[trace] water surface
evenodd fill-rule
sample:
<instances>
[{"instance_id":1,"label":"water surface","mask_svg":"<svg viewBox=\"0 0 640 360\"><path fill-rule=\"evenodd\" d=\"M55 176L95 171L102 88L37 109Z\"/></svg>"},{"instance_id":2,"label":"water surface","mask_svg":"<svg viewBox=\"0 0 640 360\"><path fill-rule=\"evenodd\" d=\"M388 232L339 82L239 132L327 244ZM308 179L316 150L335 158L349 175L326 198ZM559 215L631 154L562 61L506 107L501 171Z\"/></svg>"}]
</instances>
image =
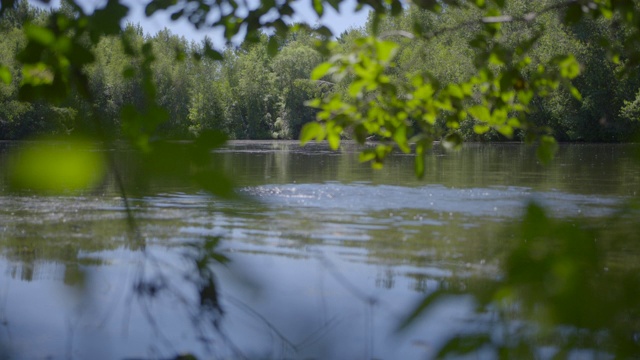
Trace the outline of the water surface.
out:
<instances>
[{"instance_id":1,"label":"water surface","mask_svg":"<svg viewBox=\"0 0 640 360\"><path fill-rule=\"evenodd\" d=\"M380 172L358 162L356 145L348 144L339 152L330 151L324 143L300 147L295 142L234 142L212 154L211 166L223 170L234 179L240 199L224 200L208 195L177 176L148 178L142 175L140 160L130 151L112 150L127 187L138 233L130 233L122 197L110 175L99 188L85 193L60 196L39 196L26 191L15 193L0 181L0 345L0 350L13 358L160 358L188 352L207 358L309 358L358 359L429 358L451 334L469 327L474 316L472 304L462 297L439 305L406 333L394 333L399 321L414 304L448 280L482 286L478 281L500 277L499 263L507 242L514 241L508 230L531 200L544 205L554 217L598 219L614 213L620 204L636 196L640 177L635 145L562 145L555 163L545 168L538 163L534 149L521 144L467 144L460 153L447 153L436 148L428 155L426 177L419 181L412 173L413 157L393 154ZM199 251L204 243L216 243L215 251L231 260L213 267L223 313L199 313L194 278ZM6 162L6 152L16 143L3 143L0 165ZM637 253L620 255L635 258Z\"/></svg>"}]
</instances>

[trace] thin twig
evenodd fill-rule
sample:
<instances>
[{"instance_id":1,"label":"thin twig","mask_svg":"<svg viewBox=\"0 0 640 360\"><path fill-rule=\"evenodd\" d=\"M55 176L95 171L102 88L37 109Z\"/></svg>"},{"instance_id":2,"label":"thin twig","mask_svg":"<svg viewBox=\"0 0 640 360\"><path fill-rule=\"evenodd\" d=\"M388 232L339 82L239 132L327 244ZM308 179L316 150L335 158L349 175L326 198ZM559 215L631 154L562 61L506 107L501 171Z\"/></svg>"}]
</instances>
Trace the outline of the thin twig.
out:
<instances>
[{"instance_id":1,"label":"thin twig","mask_svg":"<svg viewBox=\"0 0 640 360\"><path fill-rule=\"evenodd\" d=\"M287 345L292 349L297 352L298 350L297 346L291 341L283 334L272 324L265 317L249 306L242 301L236 298L231 296L227 296L227 300L231 303L256 317L263 321L266 326Z\"/></svg>"}]
</instances>

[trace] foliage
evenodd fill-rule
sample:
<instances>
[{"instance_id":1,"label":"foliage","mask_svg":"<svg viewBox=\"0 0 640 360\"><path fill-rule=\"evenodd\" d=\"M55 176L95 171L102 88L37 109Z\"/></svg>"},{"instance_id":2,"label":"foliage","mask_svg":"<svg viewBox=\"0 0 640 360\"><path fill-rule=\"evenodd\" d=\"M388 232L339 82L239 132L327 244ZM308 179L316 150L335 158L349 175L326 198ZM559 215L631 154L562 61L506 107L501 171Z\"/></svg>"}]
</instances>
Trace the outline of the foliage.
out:
<instances>
[{"instance_id":1,"label":"foliage","mask_svg":"<svg viewBox=\"0 0 640 360\"><path fill-rule=\"evenodd\" d=\"M462 292L457 286L445 284L425 298L401 324L401 329L410 325L430 306L445 297L473 296L478 304L477 315L489 313L495 316L477 332L463 333L452 338L439 349L438 357L491 351L494 358L536 358L543 347L549 347L556 359L576 356L577 351L590 352L595 358L599 352L613 354L620 358L633 358L640 350L636 337L640 278L635 267L622 267L610 258L611 247L616 245L631 246L635 241L634 226L624 225L630 214L625 212L604 220L619 227L615 230L587 223L581 220L561 221L550 218L544 209L535 204L529 204L521 222L508 229L515 239L501 268L504 276L482 289Z\"/></svg>"},{"instance_id":2,"label":"foliage","mask_svg":"<svg viewBox=\"0 0 640 360\"><path fill-rule=\"evenodd\" d=\"M618 80L613 59L626 68L635 61L636 53L619 54L637 15L635 7L618 2L587 6L572 2L483 2L451 3L444 12L436 5L423 11L418 4L398 18L376 23L377 17L373 17L370 27L381 36L357 40L353 53L337 54L314 70L313 78L342 79L349 76L346 92L308 103L318 109L323 126L309 125L303 132L303 141L326 139L337 148L341 132L349 128L362 144L371 133L384 142L376 149L364 154L362 160L371 160L378 168L393 146L405 152L416 152L416 172L422 175L424 150L435 140L442 138L446 147L457 148L463 138L478 138L493 131L511 139L521 137L529 141L539 140L541 160L549 161L555 146L550 136L574 140L625 140L633 124L618 115L622 103L615 91L635 82L638 74L630 73ZM392 37L409 38L392 42ZM451 63L450 58L463 60Z\"/></svg>"},{"instance_id":3,"label":"foliage","mask_svg":"<svg viewBox=\"0 0 640 360\"><path fill-rule=\"evenodd\" d=\"M299 135L303 142L326 140L336 150L345 136L363 143L372 136L379 140L378 146L364 150L360 157L378 169L393 149L415 154L415 172L421 177L425 171L425 155L435 139L455 150L465 138L483 139L501 137L537 142L540 161L550 161L557 147L555 139L625 141L637 127L640 51L640 8L632 0L549 0L533 2L522 0L425 0L412 3L406 10L400 0L358 0L358 6L374 9L366 29L356 29L331 42L329 29L288 23L294 13L291 0L266 1L253 8L232 0L150 1L145 7L148 16L160 11L170 12L172 20L185 19L198 28L222 28L227 41L245 36L242 45L218 52L208 39L195 45L166 31L150 36L134 25L120 26L130 8L118 0L108 0L103 6L87 11L75 0L65 0L60 8L44 11L31 8L26 1L1 0L0 53L0 127L2 139L20 139L36 134L88 133L108 145L117 136L124 137L145 156L146 171L172 176L187 176L214 195L232 195L229 181L219 172L201 171L198 166L228 136L235 138L284 138ZM567 325L571 336L554 345L560 352L587 342L597 345L601 335L610 340L600 349L626 358L638 354L637 343L632 337L636 328L638 279L632 274L603 274L600 244L590 242L599 230L551 221L538 207L531 206L517 234L521 241L506 258L503 279L477 296L479 304L502 315L515 308L519 318L545 326ZM57 192L84 188L98 181L90 176L109 164L109 159L73 157L73 150L25 149L14 171L15 186ZM535 351L529 334L494 333L459 335L442 348L440 355L467 353L489 346L501 357ZM202 305L218 311L215 283L206 266L212 259L196 259L203 282L199 288ZM52 161L54 155L60 177L44 183L33 183ZM327 5L339 11L340 0L313 0L313 9L321 17ZM407 318L406 325L422 313L441 292L433 293ZM607 289L609 276L623 276L623 289ZM198 137L192 144L182 146L165 139ZM583 305L574 307L568 299L585 298Z\"/></svg>"},{"instance_id":4,"label":"foliage","mask_svg":"<svg viewBox=\"0 0 640 360\"><path fill-rule=\"evenodd\" d=\"M357 92L356 73L348 68L334 69L322 79L309 80L314 67L325 60L325 71L329 63L350 59L355 52L368 51L362 40L367 37L396 46L387 64L380 64L390 82L383 92L367 90L374 104L401 109L420 86L413 83L419 80L431 87L440 102L427 110L413 109L429 116L427 121L409 116L404 121L409 141L423 139L473 140L532 139L547 133L559 140L586 141L626 141L637 126L632 104L640 84L637 73L626 71L630 56L624 52L633 30L618 13L607 17L590 10L568 23L563 13L570 4L554 1L527 2L520 0L505 2L502 8L492 3L452 3L442 12L428 4L410 6L392 17L385 15L392 9L384 7L371 15L367 26L342 33L334 44L326 41L327 30L294 23L284 28L280 22L265 23L265 29L274 24L275 34L268 36L259 32L249 35L241 46L230 46L222 53L215 50L210 38L198 44L172 34L166 29L154 35L146 35L139 26L128 23L122 31L109 25L106 32L84 23L113 15L113 21L120 19L125 10L114 3L91 14L69 2L59 11L44 11L20 1L3 15L0 77L4 82L0 96L4 105L0 116L1 138L22 139L32 135L79 133L135 137L141 126L122 123L124 109L135 124L128 105L148 117L143 129L151 137L192 138L205 129L220 130L232 138L298 138L304 124L311 122L321 110L304 105L307 101L329 97L351 104L349 88ZM581 74L569 85L559 67L562 58L572 54ZM58 112L51 107L74 109L77 115L62 124L34 114ZM361 119L343 123L340 137L362 139ZM460 98L448 96L448 86L469 90ZM395 103L382 105L376 99L395 94L402 96ZM497 117L490 121L473 106L486 107ZM44 56L47 46L58 58ZM151 103L165 111L151 111ZM361 108L362 98L351 105ZM176 8L176 17L187 16ZM600 46L606 38L608 46Z\"/></svg>"}]
</instances>

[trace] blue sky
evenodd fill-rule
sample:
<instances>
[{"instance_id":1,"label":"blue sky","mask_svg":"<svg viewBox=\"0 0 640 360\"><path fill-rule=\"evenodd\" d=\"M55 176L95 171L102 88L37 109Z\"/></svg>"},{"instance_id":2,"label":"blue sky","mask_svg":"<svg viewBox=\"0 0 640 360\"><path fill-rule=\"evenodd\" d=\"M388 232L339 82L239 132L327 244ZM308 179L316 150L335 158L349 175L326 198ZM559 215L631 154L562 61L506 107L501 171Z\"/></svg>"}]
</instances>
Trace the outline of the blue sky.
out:
<instances>
[{"instance_id":1,"label":"blue sky","mask_svg":"<svg viewBox=\"0 0 640 360\"><path fill-rule=\"evenodd\" d=\"M311 0L300 0L295 3L294 8L297 14L293 21L303 21L312 25L321 24L329 27L336 36L350 28L359 27L365 24L368 14L368 10L363 10L355 13L356 2L353 0L346 0L340 7L340 13L336 12L332 7L325 8L325 13L320 20L311 8ZM205 31L197 31L186 21L171 21L168 14L159 14L148 20L144 15L144 4L147 1L135 0L124 0L131 6L131 11L128 20L134 23L140 23L146 32L152 34L166 27L170 29L173 33L183 36L190 40L200 41L206 36L211 37L216 47L222 47L223 43L221 32L216 33L211 30ZM95 1L92 3L96 4L99 2Z\"/></svg>"},{"instance_id":2,"label":"blue sky","mask_svg":"<svg viewBox=\"0 0 640 360\"><path fill-rule=\"evenodd\" d=\"M127 21L134 23L139 23L148 34L154 34L166 27L174 33L193 41L201 41L206 36L212 38L215 47L222 48L224 44L222 33L209 30L198 31L185 20L181 21L170 21L168 13L160 13L148 19L144 14L144 8L148 0L121 0L131 8ZM325 13L320 20L313 10L311 4L311 0L298 0L293 4L297 14L293 21L303 21L313 25L321 24L330 28L336 36L346 30L364 25L368 16L368 9L355 12L356 0L344 0L340 7L340 14L329 6L325 8ZM104 6L106 0L75 0L89 13L95 8ZM59 6L61 0L50 0L49 6ZM41 1L29 0L37 6L44 6ZM251 2L256 0L247 0Z\"/></svg>"}]
</instances>

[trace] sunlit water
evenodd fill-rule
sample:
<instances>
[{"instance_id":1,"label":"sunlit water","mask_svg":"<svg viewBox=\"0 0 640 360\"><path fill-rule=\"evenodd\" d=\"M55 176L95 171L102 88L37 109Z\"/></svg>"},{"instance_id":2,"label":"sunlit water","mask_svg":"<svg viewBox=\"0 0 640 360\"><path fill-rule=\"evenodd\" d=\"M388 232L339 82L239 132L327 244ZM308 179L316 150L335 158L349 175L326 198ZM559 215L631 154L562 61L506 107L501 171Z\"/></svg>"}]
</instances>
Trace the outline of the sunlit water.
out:
<instances>
[{"instance_id":1,"label":"sunlit water","mask_svg":"<svg viewBox=\"0 0 640 360\"><path fill-rule=\"evenodd\" d=\"M214 164L224 167L236 182L239 200L223 200L209 196L185 182L147 179L142 187L130 191L138 235L130 233L122 197L110 178L96 191L80 195L47 197L4 191L0 198L0 353L16 359L62 359L167 358L190 352L204 358L239 358L398 359L429 358L452 333L478 326L472 303L463 298L440 304L407 331L397 332L397 325L413 306L445 280L500 277L498 266L505 242L512 241L508 229L531 200L544 205L553 216L567 218L597 218L612 213L620 203L635 196L640 176L633 145L564 145L554 163L546 168L538 164L532 149L520 144L467 145L462 152L450 154L435 150L429 155L425 180L415 179L411 156L393 155L381 172L357 162L357 149L351 145L337 154L321 144L302 148L290 142L236 142L212 155ZM197 313L196 293L190 281L197 246L208 239L220 239L216 251L231 260L214 266L223 315ZM134 183L136 163L125 153L117 153L125 180ZM141 280L158 285L152 297L133 290Z\"/></svg>"}]
</instances>

